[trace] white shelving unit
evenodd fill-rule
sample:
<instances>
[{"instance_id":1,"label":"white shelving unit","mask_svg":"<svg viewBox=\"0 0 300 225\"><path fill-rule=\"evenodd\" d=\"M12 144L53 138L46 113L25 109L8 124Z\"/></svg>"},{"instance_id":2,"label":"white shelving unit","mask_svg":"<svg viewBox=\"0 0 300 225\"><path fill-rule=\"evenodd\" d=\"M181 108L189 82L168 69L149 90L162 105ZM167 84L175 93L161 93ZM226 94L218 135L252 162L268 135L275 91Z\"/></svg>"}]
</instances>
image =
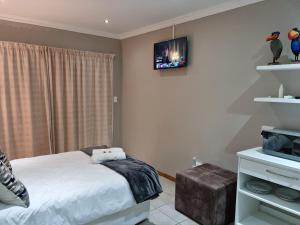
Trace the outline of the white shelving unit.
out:
<instances>
[{"instance_id":1,"label":"white shelving unit","mask_svg":"<svg viewBox=\"0 0 300 225\"><path fill-rule=\"evenodd\" d=\"M266 97L257 97L259 98L254 98L255 103L256 102L269 103L277 103L294 104L300 104L300 99L288 99L282 98Z\"/></svg>"},{"instance_id":2,"label":"white shelving unit","mask_svg":"<svg viewBox=\"0 0 300 225\"><path fill-rule=\"evenodd\" d=\"M300 63L296 63L298 64L288 64L270 65L265 65L257 66L256 69L258 71L263 71L261 72L268 71L285 71L300 70ZM276 103L295 104L300 104L300 99L288 99L272 97L256 97L258 98L254 98L255 103L256 102L267 103Z\"/></svg>"},{"instance_id":3,"label":"white shelving unit","mask_svg":"<svg viewBox=\"0 0 300 225\"><path fill-rule=\"evenodd\" d=\"M258 71L283 71L296 70L300 70L300 63L298 64L287 64L271 65L267 65L257 66L256 69Z\"/></svg>"},{"instance_id":4,"label":"white shelving unit","mask_svg":"<svg viewBox=\"0 0 300 225\"><path fill-rule=\"evenodd\" d=\"M263 195L251 192L246 187L245 183L251 179L261 179L273 183L274 187L279 186L284 186L295 190L300 191L300 162L297 162L264 154L261 148L255 148L238 153L239 161L237 194L236 215L235 225L296 225L300 224L300 201L296 202L287 202L277 197L273 194ZM257 71L291 71L300 70L300 64L282 64L278 65L270 65L258 66L256 67ZM300 104L300 99L291 99L268 97L258 97L254 98L254 102L271 103Z\"/></svg>"},{"instance_id":5,"label":"white shelving unit","mask_svg":"<svg viewBox=\"0 0 300 225\"><path fill-rule=\"evenodd\" d=\"M236 216L235 225L293 225L300 224L300 201L296 202L288 202L281 199L272 194L266 195L257 194L249 191L246 187L246 182L252 179L261 179L273 183L274 187L279 186L285 186L300 191L300 162L291 161L286 159L278 158L274 156L267 155L263 153L261 148L256 148L243 151L238 153L239 160L238 179L237 193Z\"/></svg>"}]
</instances>

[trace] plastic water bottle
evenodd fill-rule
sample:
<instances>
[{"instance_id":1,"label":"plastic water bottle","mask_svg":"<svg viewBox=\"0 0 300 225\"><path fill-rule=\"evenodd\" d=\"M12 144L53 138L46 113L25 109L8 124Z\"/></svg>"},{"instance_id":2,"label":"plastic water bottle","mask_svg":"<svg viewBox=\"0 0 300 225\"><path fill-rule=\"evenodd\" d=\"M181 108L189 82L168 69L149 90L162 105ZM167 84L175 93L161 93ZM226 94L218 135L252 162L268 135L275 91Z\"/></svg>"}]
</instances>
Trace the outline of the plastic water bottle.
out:
<instances>
[{"instance_id":1,"label":"plastic water bottle","mask_svg":"<svg viewBox=\"0 0 300 225\"><path fill-rule=\"evenodd\" d=\"M281 84L279 88L279 92L278 96L279 98L283 98L284 96L284 91L283 84Z\"/></svg>"},{"instance_id":2,"label":"plastic water bottle","mask_svg":"<svg viewBox=\"0 0 300 225\"><path fill-rule=\"evenodd\" d=\"M194 157L192 159L192 166L195 167L197 166L197 159L198 158Z\"/></svg>"}]
</instances>

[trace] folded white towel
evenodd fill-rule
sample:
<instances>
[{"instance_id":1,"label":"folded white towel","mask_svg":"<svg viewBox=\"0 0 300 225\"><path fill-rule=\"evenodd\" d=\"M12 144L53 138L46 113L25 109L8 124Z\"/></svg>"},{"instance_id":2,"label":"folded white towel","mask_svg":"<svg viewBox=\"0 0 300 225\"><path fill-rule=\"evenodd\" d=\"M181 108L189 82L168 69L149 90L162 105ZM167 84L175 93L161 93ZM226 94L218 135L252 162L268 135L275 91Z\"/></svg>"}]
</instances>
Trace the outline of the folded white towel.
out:
<instances>
[{"instance_id":1,"label":"folded white towel","mask_svg":"<svg viewBox=\"0 0 300 225\"><path fill-rule=\"evenodd\" d=\"M126 155L124 151L112 151L109 149L96 149L98 150L93 150L92 159L94 163L100 163L105 161L116 160L126 159Z\"/></svg>"},{"instance_id":2,"label":"folded white towel","mask_svg":"<svg viewBox=\"0 0 300 225\"><path fill-rule=\"evenodd\" d=\"M124 152L123 148L115 147L113 147L111 148L106 149L112 152Z\"/></svg>"},{"instance_id":3,"label":"folded white towel","mask_svg":"<svg viewBox=\"0 0 300 225\"><path fill-rule=\"evenodd\" d=\"M123 152L125 151L121 148L109 148L105 149L93 149L93 154L94 152L97 153L114 153L119 152Z\"/></svg>"}]
</instances>

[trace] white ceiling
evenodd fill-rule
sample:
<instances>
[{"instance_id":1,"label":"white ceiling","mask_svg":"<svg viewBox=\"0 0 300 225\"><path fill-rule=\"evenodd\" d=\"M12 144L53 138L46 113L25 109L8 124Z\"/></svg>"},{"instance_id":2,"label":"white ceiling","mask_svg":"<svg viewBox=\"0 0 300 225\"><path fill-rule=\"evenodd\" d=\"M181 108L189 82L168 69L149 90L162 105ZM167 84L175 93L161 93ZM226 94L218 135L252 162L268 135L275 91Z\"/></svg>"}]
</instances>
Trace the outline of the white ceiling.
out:
<instances>
[{"instance_id":1,"label":"white ceiling","mask_svg":"<svg viewBox=\"0 0 300 225\"><path fill-rule=\"evenodd\" d=\"M210 15L261 1L262 0L0 0L0 19L27 23L86 33L115 38L125 38L165 27L169 26L173 24L180 23ZM105 25L104 21L107 17L111 23Z\"/></svg>"}]
</instances>

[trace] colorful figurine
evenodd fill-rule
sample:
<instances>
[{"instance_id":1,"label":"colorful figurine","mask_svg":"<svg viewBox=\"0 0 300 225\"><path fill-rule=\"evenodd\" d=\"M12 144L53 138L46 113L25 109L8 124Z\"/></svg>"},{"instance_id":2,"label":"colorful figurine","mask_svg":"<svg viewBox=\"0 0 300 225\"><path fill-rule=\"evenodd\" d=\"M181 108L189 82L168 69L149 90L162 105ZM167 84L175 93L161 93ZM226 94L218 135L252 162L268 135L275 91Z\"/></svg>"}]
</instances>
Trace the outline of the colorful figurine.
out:
<instances>
[{"instance_id":1,"label":"colorful figurine","mask_svg":"<svg viewBox=\"0 0 300 225\"><path fill-rule=\"evenodd\" d=\"M273 62L268 64L278 64L280 63L276 62L280 57L283 49L283 47L282 43L279 38L280 33L281 32L277 31L275 32L274 32L269 36L266 39L266 41L271 41L270 46L271 50L273 54Z\"/></svg>"},{"instance_id":2,"label":"colorful figurine","mask_svg":"<svg viewBox=\"0 0 300 225\"><path fill-rule=\"evenodd\" d=\"M295 28L291 30L288 34L289 41L290 39L291 41L291 49L293 53L295 56L295 62L299 62L299 61L298 57L299 59L300 49L300 39L299 41L300 32L298 28Z\"/></svg>"}]
</instances>

